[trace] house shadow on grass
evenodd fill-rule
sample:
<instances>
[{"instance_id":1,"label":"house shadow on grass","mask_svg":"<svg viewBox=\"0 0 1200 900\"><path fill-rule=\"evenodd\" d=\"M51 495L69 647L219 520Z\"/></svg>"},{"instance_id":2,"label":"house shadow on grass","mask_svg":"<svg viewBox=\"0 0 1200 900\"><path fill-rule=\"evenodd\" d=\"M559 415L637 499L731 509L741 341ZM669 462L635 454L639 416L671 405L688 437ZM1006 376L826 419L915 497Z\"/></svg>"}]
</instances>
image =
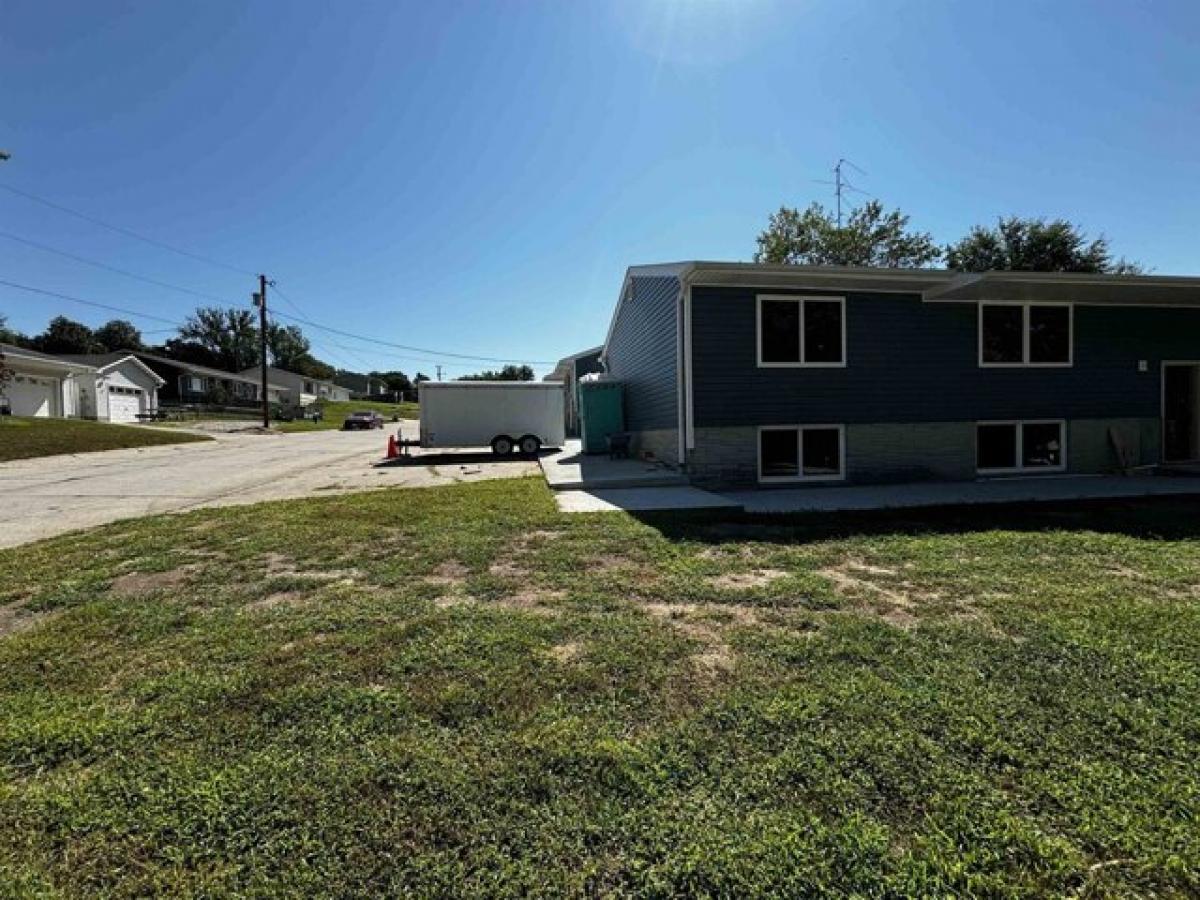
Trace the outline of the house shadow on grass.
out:
<instances>
[{"instance_id":1,"label":"house shadow on grass","mask_svg":"<svg viewBox=\"0 0 1200 900\"><path fill-rule=\"evenodd\" d=\"M1168 542L1200 539L1200 497L1174 496L1053 502L934 507L902 510L776 514L727 513L718 511L676 512L639 512L630 514L671 540L715 544L750 541L783 544L797 544L861 536L966 534L1001 530L1025 532L1086 531Z\"/></svg>"}]
</instances>

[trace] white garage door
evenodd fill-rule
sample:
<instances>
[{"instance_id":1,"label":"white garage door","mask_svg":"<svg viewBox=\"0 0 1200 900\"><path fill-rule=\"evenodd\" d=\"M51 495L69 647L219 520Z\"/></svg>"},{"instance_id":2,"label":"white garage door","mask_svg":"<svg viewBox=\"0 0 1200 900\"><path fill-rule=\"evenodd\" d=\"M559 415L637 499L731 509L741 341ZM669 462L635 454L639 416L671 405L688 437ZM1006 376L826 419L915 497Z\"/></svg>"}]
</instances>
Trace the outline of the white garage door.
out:
<instances>
[{"instance_id":1,"label":"white garage door","mask_svg":"<svg viewBox=\"0 0 1200 900\"><path fill-rule=\"evenodd\" d=\"M109 386L109 422L136 422L138 413L143 413L144 391L132 388Z\"/></svg>"},{"instance_id":2,"label":"white garage door","mask_svg":"<svg viewBox=\"0 0 1200 900\"><path fill-rule=\"evenodd\" d=\"M55 414L54 398L58 389L58 383L55 379L16 375L5 391L13 416L49 417Z\"/></svg>"}]
</instances>

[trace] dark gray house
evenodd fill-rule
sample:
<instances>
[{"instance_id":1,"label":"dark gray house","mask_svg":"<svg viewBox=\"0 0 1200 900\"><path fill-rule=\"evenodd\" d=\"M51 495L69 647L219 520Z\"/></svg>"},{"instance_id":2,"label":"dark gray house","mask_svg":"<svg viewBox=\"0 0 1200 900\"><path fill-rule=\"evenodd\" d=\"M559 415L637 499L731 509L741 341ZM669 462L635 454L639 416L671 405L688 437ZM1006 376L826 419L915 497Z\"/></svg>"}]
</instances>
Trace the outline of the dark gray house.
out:
<instances>
[{"instance_id":1,"label":"dark gray house","mask_svg":"<svg viewBox=\"0 0 1200 900\"><path fill-rule=\"evenodd\" d=\"M780 484L968 479L1046 473L1096 473L1200 459L1200 278L1015 272L968 274L946 271L688 262L629 268L604 346L606 372L625 384L626 425L638 450L680 466L698 482Z\"/></svg>"}]
</instances>

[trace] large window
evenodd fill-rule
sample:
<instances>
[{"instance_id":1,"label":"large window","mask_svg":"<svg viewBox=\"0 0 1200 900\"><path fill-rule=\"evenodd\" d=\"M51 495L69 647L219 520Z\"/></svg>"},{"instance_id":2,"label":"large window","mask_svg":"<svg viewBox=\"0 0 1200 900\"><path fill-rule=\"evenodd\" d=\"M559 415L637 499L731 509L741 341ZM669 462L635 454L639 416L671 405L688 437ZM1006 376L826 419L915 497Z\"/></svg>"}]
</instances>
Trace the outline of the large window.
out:
<instances>
[{"instance_id":1,"label":"large window","mask_svg":"<svg viewBox=\"0 0 1200 900\"><path fill-rule=\"evenodd\" d=\"M976 440L977 468L981 473L1058 471L1065 469L1065 424L1062 420L1050 421L1004 422L978 423Z\"/></svg>"},{"instance_id":2,"label":"large window","mask_svg":"<svg viewBox=\"0 0 1200 900\"><path fill-rule=\"evenodd\" d=\"M987 367L1022 366L1069 366L1073 363L1072 348L1073 310L1069 304L994 304L982 303L979 308L979 365Z\"/></svg>"},{"instance_id":3,"label":"large window","mask_svg":"<svg viewBox=\"0 0 1200 900\"><path fill-rule=\"evenodd\" d=\"M844 476L844 432L841 425L807 425L803 426L773 426L761 428L759 432L759 481L841 480Z\"/></svg>"},{"instance_id":4,"label":"large window","mask_svg":"<svg viewBox=\"0 0 1200 900\"><path fill-rule=\"evenodd\" d=\"M758 296L758 365L764 367L840 367L845 365L845 300L840 297L806 297Z\"/></svg>"}]
</instances>

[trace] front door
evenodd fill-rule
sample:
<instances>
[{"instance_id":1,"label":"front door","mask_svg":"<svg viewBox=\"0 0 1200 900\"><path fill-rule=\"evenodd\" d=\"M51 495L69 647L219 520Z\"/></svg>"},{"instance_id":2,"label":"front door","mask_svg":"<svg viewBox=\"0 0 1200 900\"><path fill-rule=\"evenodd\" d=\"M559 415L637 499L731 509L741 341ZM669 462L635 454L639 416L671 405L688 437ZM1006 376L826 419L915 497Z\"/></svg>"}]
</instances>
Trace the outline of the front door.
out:
<instances>
[{"instance_id":1,"label":"front door","mask_svg":"<svg viewBox=\"0 0 1200 900\"><path fill-rule=\"evenodd\" d=\"M1200 363L1165 364L1163 368L1163 458L1165 462L1175 462L1200 460Z\"/></svg>"}]
</instances>

